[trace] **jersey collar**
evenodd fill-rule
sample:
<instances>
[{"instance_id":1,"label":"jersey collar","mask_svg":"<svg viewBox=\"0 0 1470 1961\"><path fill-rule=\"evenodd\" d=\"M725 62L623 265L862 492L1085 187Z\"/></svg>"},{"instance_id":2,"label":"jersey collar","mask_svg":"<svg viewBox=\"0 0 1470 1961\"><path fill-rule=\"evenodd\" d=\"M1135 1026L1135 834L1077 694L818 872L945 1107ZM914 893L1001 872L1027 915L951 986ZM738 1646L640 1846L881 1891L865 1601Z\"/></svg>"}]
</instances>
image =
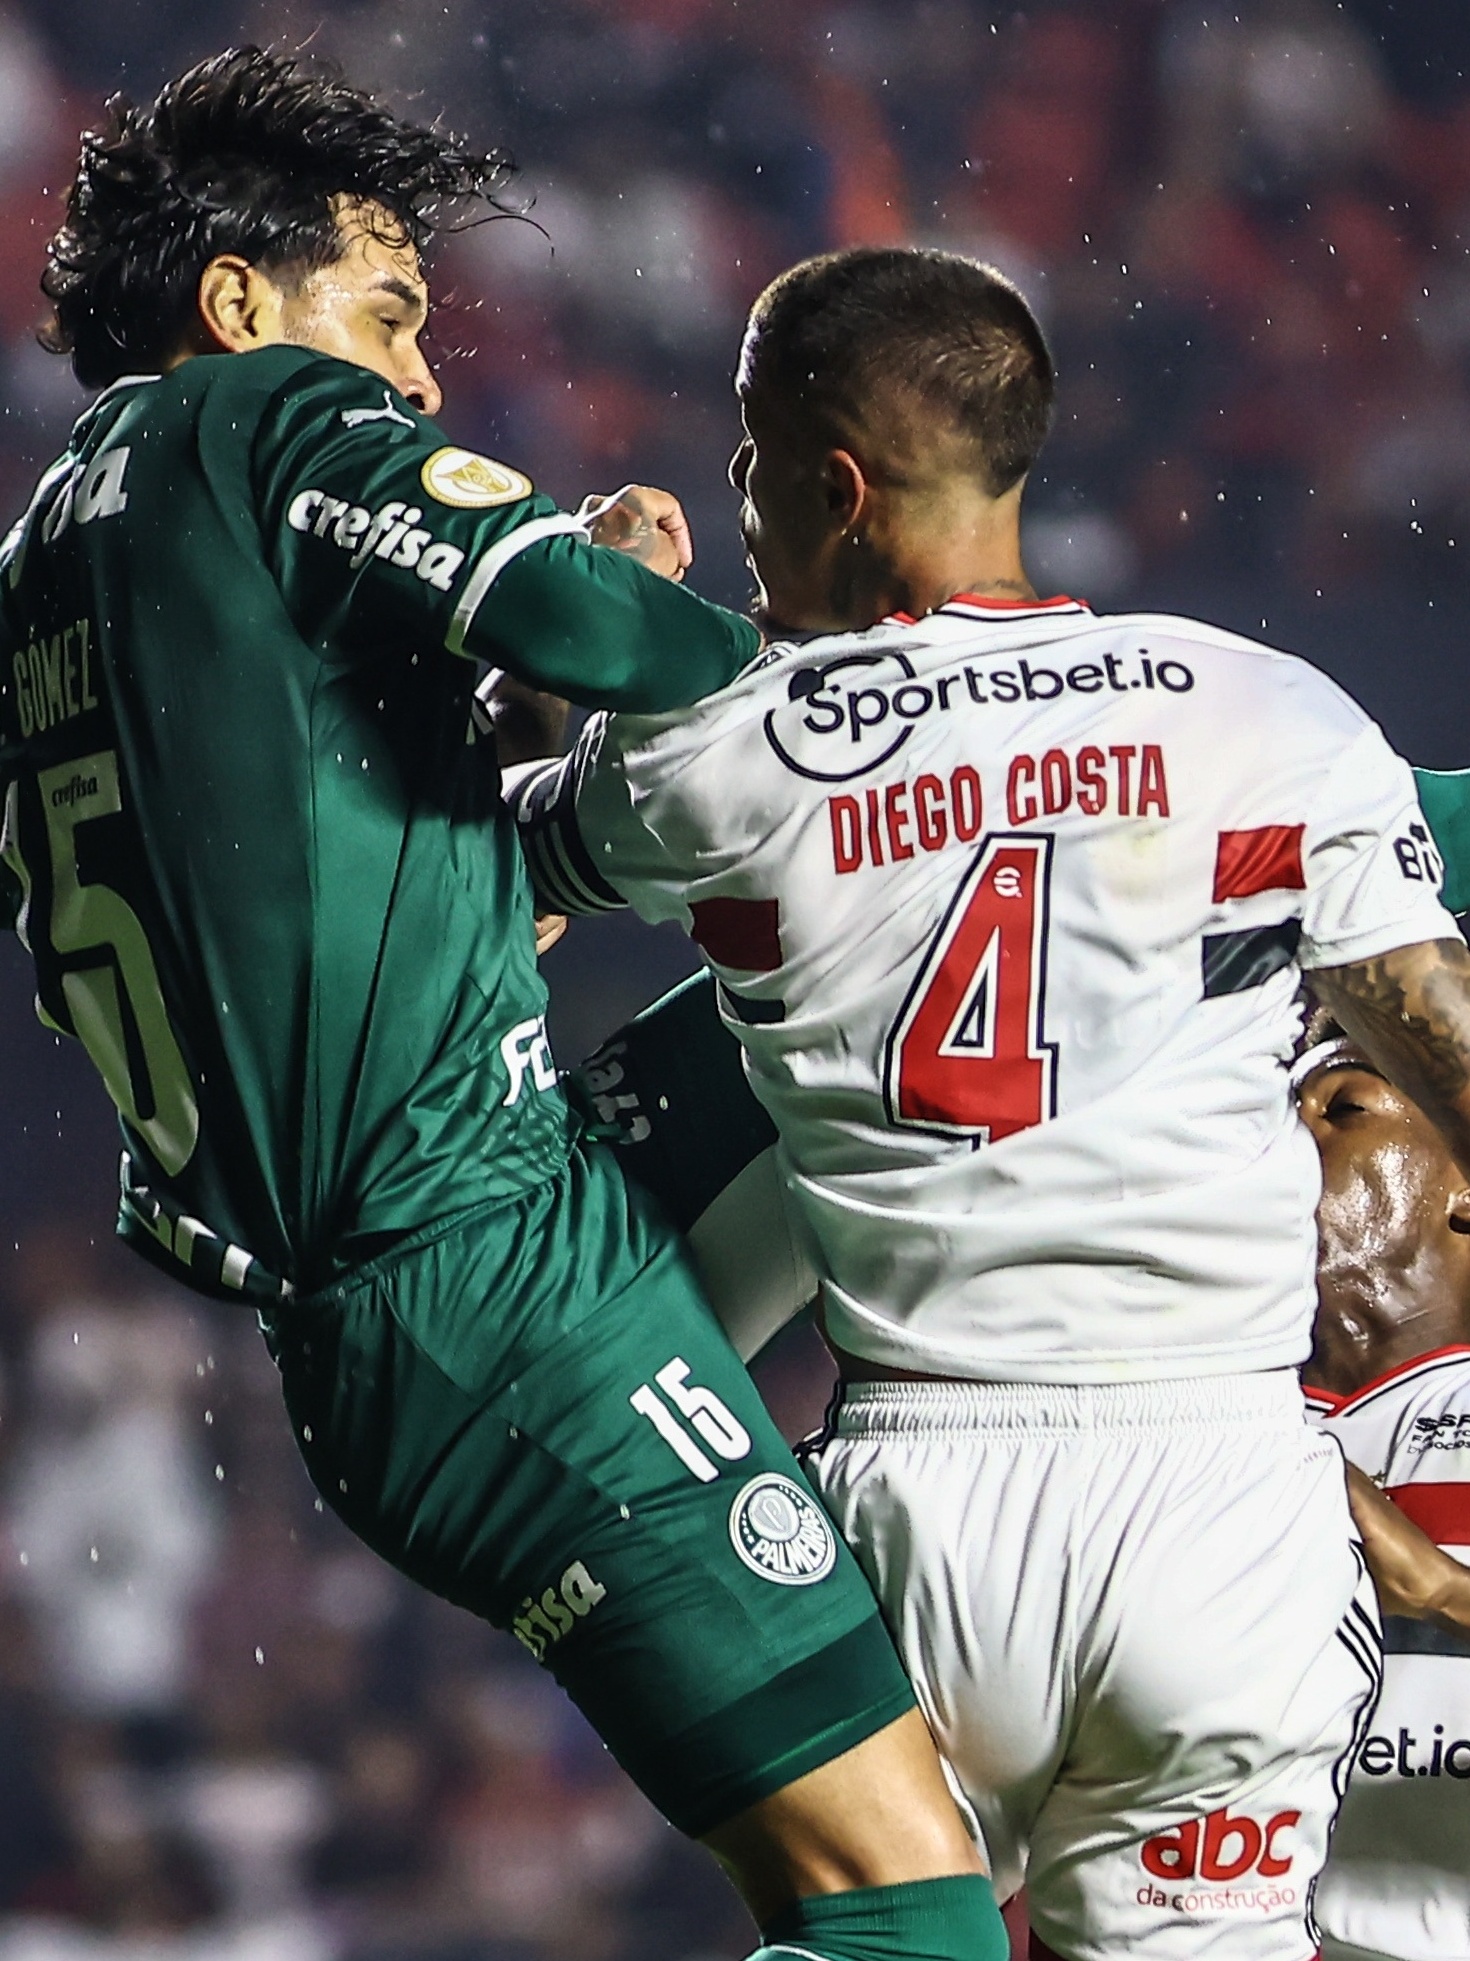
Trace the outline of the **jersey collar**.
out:
<instances>
[{"instance_id":1,"label":"jersey collar","mask_svg":"<svg viewBox=\"0 0 1470 1961\"><path fill-rule=\"evenodd\" d=\"M1451 1358L1470 1358L1470 1344L1448 1344L1413 1357L1373 1378L1347 1396L1315 1386L1304 1389L1304 1395L1314 1400L1330 1404L1334 1416L1356 1405L1388 1384L1427 1365Z\"/></svg>"},{"instance_id":2,"label":"jersey collar","mask_svg":"<svg viewBox=\"0 0 1470 1961\"><path fill-rule=\"evenodd\" d=\"M123 391L162 380L161 373L122 375L108 385L84 408L74 424L74 437L84 438L101 410Z\"/></svg>"},{"instance_id":3,"label":"jersey collar","mask_svg":"<svg viewBox=\"0 0 1470 1961\"><path fill-rule=\"evenodd\" d=\"M1063 594L1037 600L1015 599L965 593L959 593L934 610L939 614L971 618L992 616L1009 621L1046 614L1088 614L1092 610L1088 603ZM908 626L920 624L916 617L901 611L886 616L884 622Z\"/></svg>"}]
</instances>

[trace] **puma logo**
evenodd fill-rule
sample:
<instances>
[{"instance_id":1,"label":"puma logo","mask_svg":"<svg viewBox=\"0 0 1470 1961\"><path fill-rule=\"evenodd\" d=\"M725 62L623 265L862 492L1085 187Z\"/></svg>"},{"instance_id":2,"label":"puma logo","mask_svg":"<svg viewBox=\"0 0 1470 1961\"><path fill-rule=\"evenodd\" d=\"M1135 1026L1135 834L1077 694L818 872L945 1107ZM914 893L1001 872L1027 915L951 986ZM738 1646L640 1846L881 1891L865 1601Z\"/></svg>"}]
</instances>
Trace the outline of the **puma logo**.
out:
<instances>
[{"instance_id":1,"label":"puma logo","mask_svg":"<svg viewBox=\"0 0 1470 1961\"><path fill-rule=\"evenodd\" d=\"M374 421L391 421L411 429L416 426L411 418L397 410L392 404L389 391L384 389L384 406L380 409L357 409L342 411L340 418L344 426L352 428Z\"/></svg>"}]
</instances>

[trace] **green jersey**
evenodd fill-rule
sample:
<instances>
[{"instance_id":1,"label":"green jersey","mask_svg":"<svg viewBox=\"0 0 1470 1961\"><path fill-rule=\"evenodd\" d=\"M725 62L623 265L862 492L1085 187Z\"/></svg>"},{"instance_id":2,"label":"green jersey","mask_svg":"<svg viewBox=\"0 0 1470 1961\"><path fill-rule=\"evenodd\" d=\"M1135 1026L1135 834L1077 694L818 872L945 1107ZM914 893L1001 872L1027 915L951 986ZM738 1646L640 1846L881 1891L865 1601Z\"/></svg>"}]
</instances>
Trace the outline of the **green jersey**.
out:
<instances>
[{"instance_id":1,"label":"green jersey","mask_svg":"<svg viewBox=\"0 0 1470 1961\"><path fill-rule=\"evenodd\" d=\"M1444 866L1442 898L1447 909L1458 915L1470 911L1470 771L1434 771L1416 768L1414 772L1423 811ZM1420 866L1420 873L1433 871L1432 867Z\"/></svg>"},{"instance_id":2,"label":"green jersey","mask_svg":"<svg viewBox=\"0 0 1470 1961\"><path fill-rule=\"evenodd\" d=\"M546 1046L527 888L490 741L478 737L470 709L479 660L579 702L658 711L685 704L728 682L759 646L753 627L604 548L513 470L459 448L371 372L299 348L191 360L168 377L119 381L85 413L0 553L0 757L7 898L36 963L42 1017L87 1046L123 1118L123 1234L209 1291L315 1290L429 1222L535 1187L565 1163L569 1121Z\"/></svg>"}]
</instances>

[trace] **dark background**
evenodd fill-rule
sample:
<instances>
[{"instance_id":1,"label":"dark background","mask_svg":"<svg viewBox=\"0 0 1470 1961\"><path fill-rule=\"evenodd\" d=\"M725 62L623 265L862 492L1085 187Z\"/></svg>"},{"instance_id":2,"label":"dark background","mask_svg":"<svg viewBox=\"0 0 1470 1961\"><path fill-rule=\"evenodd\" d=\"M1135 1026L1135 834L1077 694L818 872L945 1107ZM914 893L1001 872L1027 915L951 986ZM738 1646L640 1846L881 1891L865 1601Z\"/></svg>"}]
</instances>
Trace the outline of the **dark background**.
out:
<instances>
[{"instance_id":1,"label":"dark background","mask_svg":"<svg viewBox=\"0 0 1470 1961\"><path fill-rule=\"evenodd\" d=\"M738 431L728 382L744 310L766 279L797 256L847 242L933 242L987 257L1015 276L1042 313L1061 368L1059 426L1028 496L1028 548L1037 582L1113 608L1179 609L1303 652L1342 680L1416 762L1470 765L1463 643L1470 588L1470 9L1459 0L1129 0L1081 6L771 0L374 0L307 7L288 0L14 0L0 15L0 502L14 514L82 402L65 368L35 345L40 260L83 128L115 87L143 96L188 61L244 38L312 45L414 111L515 151L529 224L497 221L455 240L437 265L435 343L453 436L523 467L563 501L636 477L675 489L694 519L699 589L738 606L749 598L723 467ZM167 1291L110 1247L116 1131L86 1059L33 1020L24 954L10 942L0 956L0 1961L155 1955L170 1961L668 1961L739 1954L748 1934L721 1881L657 1822L514 1644L412 1593L318 1513L291 1454L267 1362L247 1318ZM690 964L683 940L618 920L579 927L550 959L557 1050L569 1061ZM821 1399L822 1361L798 1339L767 1368L768 1393L794 1430Z\"/></svg>"}]
</instances>

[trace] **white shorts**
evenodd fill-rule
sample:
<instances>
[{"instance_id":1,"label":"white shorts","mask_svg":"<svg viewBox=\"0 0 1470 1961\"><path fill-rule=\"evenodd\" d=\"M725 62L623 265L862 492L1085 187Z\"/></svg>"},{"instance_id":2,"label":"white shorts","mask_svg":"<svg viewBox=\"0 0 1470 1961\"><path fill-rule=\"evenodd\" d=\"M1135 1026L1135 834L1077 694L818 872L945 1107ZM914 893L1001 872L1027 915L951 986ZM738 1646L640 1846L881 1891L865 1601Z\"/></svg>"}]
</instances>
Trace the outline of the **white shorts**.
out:
<instances>
[{"instance_id":1,"label":"white shorts","mask_svg":"<svg viewBox=\"0 0 1470 1961\"><path fill-rule=\"evenodd\" d=\"M942 1383L849 1385L832 1434L807 1459L832 1513L874 1583L936 1737L983 1829L1002 1899L1025 1882L1034 1936L1067 1961L1137 1954L1177 1961L1306 1961L1318 1948L1309 1903L1360 1730L1371 1711L1382 1660L1376 1602L1348 1516L1342 1457L1332 1441L1307 1427L1295 1375L1275 1374L1095 1387Z\"/></svg>"}]
</instances>

